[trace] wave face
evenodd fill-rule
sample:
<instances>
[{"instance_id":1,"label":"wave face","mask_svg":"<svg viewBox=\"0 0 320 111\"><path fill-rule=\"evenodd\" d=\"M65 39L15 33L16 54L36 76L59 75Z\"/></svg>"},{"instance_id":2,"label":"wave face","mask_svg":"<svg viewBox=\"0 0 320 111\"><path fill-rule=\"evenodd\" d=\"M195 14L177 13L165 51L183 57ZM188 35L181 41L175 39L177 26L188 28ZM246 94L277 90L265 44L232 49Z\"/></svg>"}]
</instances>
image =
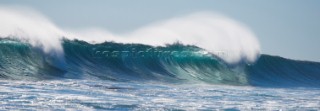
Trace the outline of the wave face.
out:
<instances>
[{"instance_id":1,"label":"wave face","mask_svg":"<svg viewBox=\"0 0 320 111\"><path fill-rule=\"evenodd\" d=\"M300 87L314 86L319 87L320 85L320 63L315 62L301 61L297 61L284 58L275 56L266 55L262 55L254 65L247 66L246 69L247 77L250 81L250 84L256 86L302 86Z\"/></svg>"},{"instance_id":2,"label":"wave face","mask_svg":"<svg viewBox=\"0 0 320 111\"><path fill-rule=\"evenodd\" d=\"M51 55L46 55L41 49L33 48L30 44L18 41L19 40L5 39L0 39L0 77L4 78L17 79L23 79L32 80L36 78L39 79L48 79L57 76L56 74L62 74L63 70L59 69L57 68L59 67L54 67L54 64L51 64L50 60L46 60L50 58L51 58L51 60L57 59L49 56Z\"/></svg>"},{"instance_id":3,"label":"wave face","mask_svg":"<svg viewBox=\"0 0 320 111\"><path fill-rule=\"evenodd\" d=\"M236 65L231 65L216 56L197 46L183 45L179 43L171 44L161 47L157 47L139 44L126 44L110 42L106 42L99 44L90 44L86 42L78 40L72 40L64 39L62 44L64 51L64 61L48 54L37 48L32 47L30 44L13 39L0 39L0 77L4 79L32 80L55 79L61 79L65 78L72 79L100 79L114 81L157 81L175 83L204 83L217 84L240 85L265 86L320 86L320 63L300 61L296 61L268 55L262 55L255 64L250 65L243 63Z\"/></svg>"}]
</instances>

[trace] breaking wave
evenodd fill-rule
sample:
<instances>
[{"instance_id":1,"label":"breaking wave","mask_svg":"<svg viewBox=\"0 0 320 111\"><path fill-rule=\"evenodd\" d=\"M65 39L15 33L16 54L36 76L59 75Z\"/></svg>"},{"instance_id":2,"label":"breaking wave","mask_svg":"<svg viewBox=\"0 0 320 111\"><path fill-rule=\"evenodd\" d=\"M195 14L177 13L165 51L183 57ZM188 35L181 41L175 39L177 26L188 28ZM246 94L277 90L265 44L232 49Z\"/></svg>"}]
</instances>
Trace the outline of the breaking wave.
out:
<instances>
[{"instance_id":1,"label":"breaking wave","mask_svg":"<svg viewBox=\"0 0 320 111\"><path fill-rule=\"evenodd\" d=\"M240 63L236 65L229 64L215 55L206 51L207 50L191 45L184 45L180 43L168 44L165 46L154 46L139 44L127 44L111 42L106 42L99 44L91 44L84 41L63 39L62 45L64 52L65 63L62 66L56 63L56 59L47 55L40 50L27 43L20 42L19 40L9 39L1 39L0 42L1 47L0 52L0 74L1 78L24 80L63 79L63 78L74 79L98 79L114 81L153 81L175 83L202 83L217 84L240 85L265 86L319 86L320 73L320 63L301 61L290 60L284 58L266 55L261 55L257 62L252 64Z\"/></svg>"},{"instance_id":2,"label":"breaking wave","mask_svg":"<svg viewBox=\"0 0 320 111\"><path fill-rule=\"evenodd\" d=\"M302 61L298 61L267 55L260 55L260 47L258 41L250 30L243 25L233 20L222 15L204 12L174 18L142 27L134 31L122 34L116 34L100 29L93 29L66 31L59 28L52 23L48 19L32 9L17 7L0 7L0 77L4 79L30 80L61 79L67 78L72 79L100 79L114 81L157 81L177 83L203 83L237 85L270 86L319 86L320 73L320 63Z\"/></svg>"}]
</instances>

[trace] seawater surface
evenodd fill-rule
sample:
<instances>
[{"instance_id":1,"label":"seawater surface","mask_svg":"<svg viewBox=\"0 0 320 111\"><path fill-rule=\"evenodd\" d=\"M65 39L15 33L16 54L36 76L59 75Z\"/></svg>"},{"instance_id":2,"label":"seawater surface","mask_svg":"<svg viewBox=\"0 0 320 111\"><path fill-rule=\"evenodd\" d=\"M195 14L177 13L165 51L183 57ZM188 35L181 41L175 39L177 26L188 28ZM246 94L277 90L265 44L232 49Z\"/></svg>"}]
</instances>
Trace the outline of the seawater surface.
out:
<instances>
[{"instance_id":1,"label":"seawater surface","mask_svg":"<svg viewBox=\"0 0 320 111\"><path fill-rule=\"evenodd\" d=\"M0 80L0 109L3 110L85 110L320 110L320 88L266 88L246 86L213 85L203 84L173 84L142 82L138 83L128 82L114 82L98 80L86 80L64 79L66 80L34 81L26 81L4 80Z\"/></svg>"}]
</instances>

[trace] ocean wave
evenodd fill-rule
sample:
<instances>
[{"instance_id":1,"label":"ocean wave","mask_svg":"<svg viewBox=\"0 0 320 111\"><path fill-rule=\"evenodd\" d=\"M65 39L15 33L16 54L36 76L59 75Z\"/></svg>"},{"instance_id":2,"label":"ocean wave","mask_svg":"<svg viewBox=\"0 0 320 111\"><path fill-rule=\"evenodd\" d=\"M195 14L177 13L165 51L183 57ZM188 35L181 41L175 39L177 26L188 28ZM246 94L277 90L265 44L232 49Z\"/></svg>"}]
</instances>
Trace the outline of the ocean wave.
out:
<instances>
[{"instance_id":1,"label":"ocean wave","mask_svg":"<svg viewBox=\"0 0 320 111\"><path fill-rule=\"evenodd\" d=\"M39 80L48 79L62 79L66 78L77 79L98 79L114 81L151 81L175 83L201 83L216 84L239 85L266 86L319 86L320 82L317 81L320 79L320 63L291 60L279 57L267 55L262 55L256 63L250 64L245 63L233 64L229 64L215 55L206 51L206 50L193 45L184 45L180 43L168 44L165 46L154 46L139 44L129 44L110 42L106 42L98 44L91 44L84 41L64 39L62 45L64 52L65 63L61 69L60 65L51 63L56 60L28 44L15 39L0 39L0 50L0 68L1 72L0 74L2 78Z\"/></svg>"}]
</instances>

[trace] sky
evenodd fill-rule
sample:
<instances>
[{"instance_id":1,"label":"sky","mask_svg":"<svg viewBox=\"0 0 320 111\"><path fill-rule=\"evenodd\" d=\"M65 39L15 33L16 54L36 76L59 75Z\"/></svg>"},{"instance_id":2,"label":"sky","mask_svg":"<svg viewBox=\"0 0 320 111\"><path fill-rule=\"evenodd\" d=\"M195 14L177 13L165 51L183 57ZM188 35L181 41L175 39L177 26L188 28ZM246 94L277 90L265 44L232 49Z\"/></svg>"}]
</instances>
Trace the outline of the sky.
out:
<instances>
[{"instance_id":1,"label":"sky","mask_svg":"<svg viewBox=\"0 0 320 111\"><path fill-rule=\"evenodd\" d=\"M283 57L301 60L320 61L320 6L320 1L316 0L264 0L266 1L248 0L239 1L233 0L197 0L199 1L191 0L163 0L159 1L143 0L113 0L56 0L52 1L20 0L0 0L0 6L17 6L23 6L32 8L38 11L47 17L57 25L64 28L80 29L90 27L98 27L106 29L115 33L121 33L128 32L151 23L178 16L186 15L191 13L207 11L222 14L244 24L252 30L260 42L262 54L278 55Z\"/></svg>"}]
</instances>

